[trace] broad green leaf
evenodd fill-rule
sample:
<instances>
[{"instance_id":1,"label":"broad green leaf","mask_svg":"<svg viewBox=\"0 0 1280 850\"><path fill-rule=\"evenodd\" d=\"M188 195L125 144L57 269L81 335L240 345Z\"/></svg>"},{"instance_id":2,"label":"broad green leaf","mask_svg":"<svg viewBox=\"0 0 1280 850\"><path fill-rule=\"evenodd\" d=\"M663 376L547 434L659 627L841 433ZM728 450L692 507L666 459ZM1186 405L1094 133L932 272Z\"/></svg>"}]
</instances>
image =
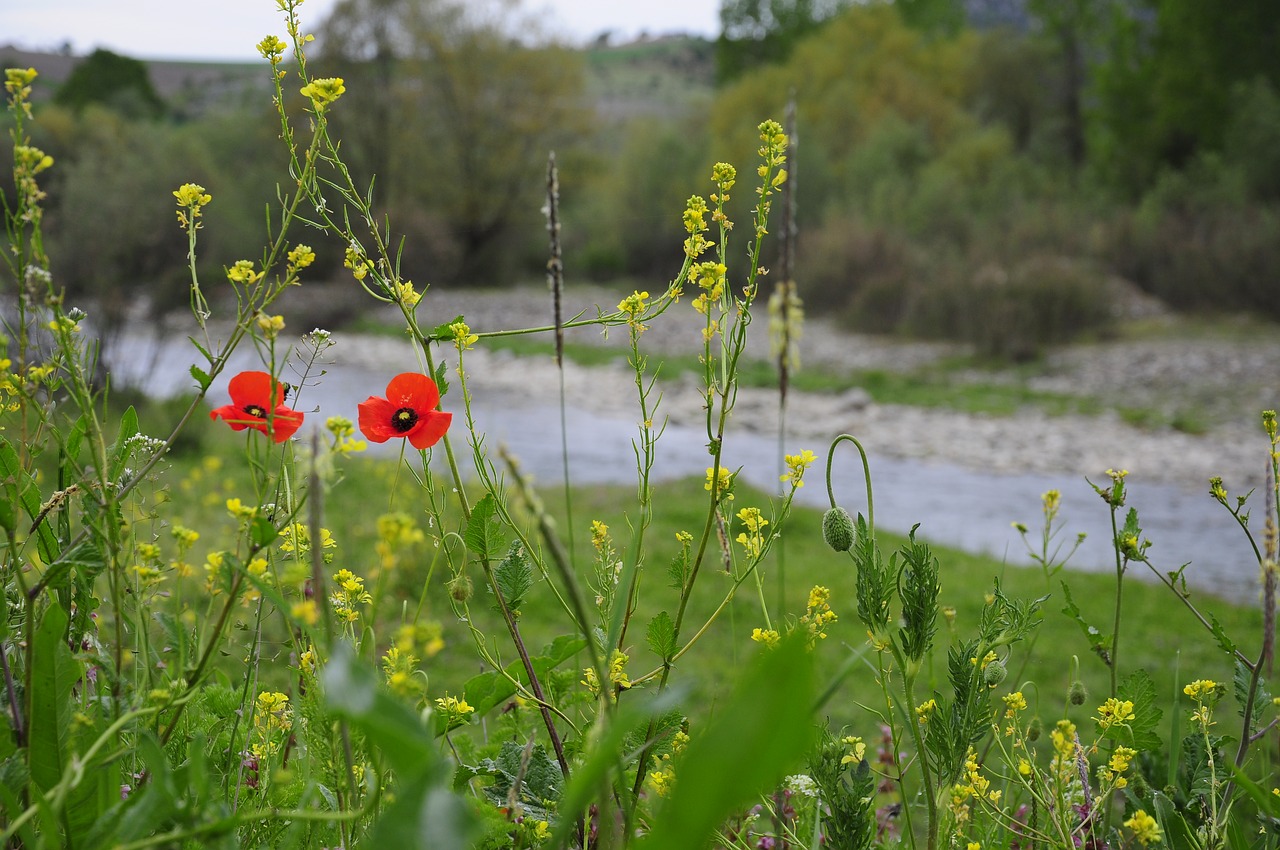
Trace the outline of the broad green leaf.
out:
<instances>
[{"instance_id":1,"label":"broad green leaf","mask_svg":"<svg viewBox=\"0 0 1280 850\"><path fill-rule=\"evenodd\" d=\"M1116 724L1104 733L1099 729L1100 734L1104 734L1121 744L1142 751L1159 751L1162 747L1162 742L1155 730L1163 715L1162 710L1156 706L1156 692L1154 684L1146 670L1138 670L1122 682L1117 689L1117 699L1132 702L1134 718L1124 725Z\"/></svg>"},{"instance_id":2,"label":"broad green leaf","mask_svg":"<svg viewBox=\"0 0 1280 850\"><path fill-rule=\"evenodd\" d=\"M443 398L447 393L451 383L447 380L448 368L448 363L442 360L437 366L433 375L436 384L440 394Z\"/></svg>"},{"instance_id":3,"label":"broad green leaf","mask_svg":"<svg viewBox=\"0 0 1280 850\"><path fill-rule=\"evenodd\" d=\"M452 341L455 337L452 325L464 321L464 316L460 314L450 321L441 324L432 329L427 336L429 340L444 341Z\"/></svg>"},{"instance_id":4,"label":"broad green leaf","mask_svg":"<svg viewBox=\"0 0 1280 850\"><path fill-rule=\"evenodd\" d=\"M29 756L32 779L42 791L47 791L60 781L69 757L67 750L72 688L80 677L80 669L66 644L68 617L59 605L53 603L45 610L34 636L31 682L31 711L29 735Z\"/></svg>"},{"instance_id":5,"label":"broad green leaf","mask_svg":"<svg viewBox=\"0 0 1280 850\"><path fill-rule=\"evenodd\" d=\"M476 717L480 717L515 694L516 688L511 681L511 677L528 686L528 677L521 661L517 660L507 665L503 673L488 671L480 674L467 681L464 686L464 698L475 710ZM564 635L556 638L536 656L529 658L536 674L541 681L553 669L585 649L587 645L583 637L572 635ZM444 730L441 725L437 730L437 734L442 734Z\"/></svg>"},{"instance_id":6,"label":"broad green leaf","mask_svg":"<svg viewBox=\"0 0 1280 850\"><path fill-rule=\"evenodd\" d=\"M494 581L501 598L509 610L517 614L526 595L533 585L534 575L522 543L514 540L507 554L494 570ZM494 606L500 610L497 598Z\"/></svg>"},{"instance_id":7,"label":"broad green leaf","mask_svg":"<svg viewBox=\"0 0 1280 850\"><path fill-rule=\"evenodd\" d=\"M368 839L358 846L366 848L396 848L400 850L455 850L472 847L478 832L478 824L474 814L462 797L433 782L426 775L418 775L401 782L395 789L395 801L385 808L376 822Z\"/></svg>"},{"instance_id":8,"label":"broad green leaf","mask_svg":"<svg viewBox=\"0 0 1280 850\"><path fill-rule=\"evenodd\" d=\"M6 500L21 504L29 519L34 522L41 513L42 502L40 492L33 478L22 466L16 451L6 439L0 436L0 476L3 480ZM57 557L59 548L56 536L47 522L41 521L34 531L37 535L37 546L41 559L47 564L53 563Z\"/></svg>"},{"instance_id":9,"label":"broad green leaf","mask_svg":"<svg viewBox=\"0 0 1280 850\"><path fill-rule=\"evenodd\" d=\"M487 493L473 508L464 535L464 540L468 549L482 559L491 560L497 557L497 553L502 547L504 540L500 526L495 517L497 510L497 504L493 494Z\"/></svg>"},{"instance_id":10,"label":"broad green leaf","mask_svg":"<svg viewBox=\"0 0 1280 850\"><path fill-rule=\"evenodd\" d=\"M650 834L637 846L646 850L702 850L724 819L780 780L811 747L814 735L811 708L814 695L813 661L802 636L792 635L772 650L762 651L747 669L733 693L720 705L714 720L703 730L694 730L694 736L675 766L679 777L672 795L658 808Z\"/></svg>"},{"instance_id":11,"label":"broad green leaf","mask_svg":"<svg viewBox=\"0 0 1280 850\"><path fill-rule=\"evenodd\" d=\"M275 525L268 517L261 515L256 515L253 519L250 526L250 535L253 543L259 547L269 546L278 536L279 532Z\"/></svg>"},{"instance_id":12,"label":"broad green leaf","mask_svg":"<svg viewBox=\"0 0 1280 850\"><path fill-rule=\"evenodd\" d=\"M676 637L674 623L667 611L662 611L651 620L647 629L647 643L651 651L657 656L665 661L676 651Z\"/></svg>"}]
</instances>

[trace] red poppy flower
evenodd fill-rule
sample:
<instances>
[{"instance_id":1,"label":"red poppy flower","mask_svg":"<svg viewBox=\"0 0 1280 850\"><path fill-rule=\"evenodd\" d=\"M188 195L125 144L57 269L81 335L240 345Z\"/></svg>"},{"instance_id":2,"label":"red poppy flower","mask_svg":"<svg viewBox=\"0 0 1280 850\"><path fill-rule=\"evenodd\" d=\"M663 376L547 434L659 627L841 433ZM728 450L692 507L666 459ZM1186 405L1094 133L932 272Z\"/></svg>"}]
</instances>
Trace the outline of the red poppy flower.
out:
<instances>
[{"instance_id":1,"label":"red poppy flower","mask_svg":"<svg viewBox=\"0 0 1280 850\"><path fill-rule=\"evenodd\" d=\"M292 436L302 424L305 414L283 405L285 390L283 384L262 371L244 371L231 378L228 388L232 403L215 409L210 412L211 419L222 418L235 432L250 428L270 435L276 443L282 442Z\"/></svg>"},{"instance_id":2,"label":"red poppy flower","mask_svg":"<svg viewBox=\"0 0 1280 850\"><path fill-rule=\"evenodd\" d=\"M424 449L434 445L446 432L451 424L452 414L436 410L440 396L435 382L428 376L418 373L403 373L394 377L387 386L385 398L371 397L358 405L359 427L364 436L372 442L382 443L392 438L407 438L414 448Z\"/></svg>"}]
</instances>

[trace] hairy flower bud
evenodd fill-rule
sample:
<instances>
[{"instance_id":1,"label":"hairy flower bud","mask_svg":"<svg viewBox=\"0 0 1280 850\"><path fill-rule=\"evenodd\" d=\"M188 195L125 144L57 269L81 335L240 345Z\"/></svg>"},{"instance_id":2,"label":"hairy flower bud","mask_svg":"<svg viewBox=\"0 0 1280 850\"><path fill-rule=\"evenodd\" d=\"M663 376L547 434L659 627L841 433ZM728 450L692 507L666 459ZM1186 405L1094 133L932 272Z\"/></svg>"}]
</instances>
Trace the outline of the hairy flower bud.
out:
<instances>
[{"instance_id":1,"label":"hairy flower bud","mask_svg":"<svg viewBox=\"0 0 1280 850\"><path fill-rule=\"evenodd\" d=\"M1074 680L1070 686L1068 695L1070 704L1078 706L1084 704L1088 698L1087 690L1084 684L1081 680Z\"/></svg>"},{"instance_id":2,"label":"hairy flower bud","mask_svg":"<svg viewBox=\"0 0 1280 850\"><path fill-rule=\"evenodd\" d=\"M1002 661L997 659L993 660L984 667L982 672L984 684L993 688L1003 682L1007 675L1007 669Z\"/></svg>"},{"instance_id":3,"label":"hairy flower bud","mask_svg":"<svg viewBox=\"0 0 1280 850\"><path fill-rule=\"evenodd\" d=\"M466 602L471 598L473 591L472 583L469 577L464 574L459 574L447 582L446 586L451 598L458 602Z\"/></svg>"},{"instance_id":4,"label":"hairy flower bud","mask_svg":"<svg viewBox=\"0 0 1280 850\"><path fill-rule=\"evenodd\" d=\"M1039 739L1042 733L1043 726L1039 717L1033 717L1027 729L1026 737L1029 742L1034 742Z\"/></svg>"},{"instance_id":5,"label":"hairy flower bud","mask_svg":"<svg viewBox=\"0 0 1280 850\"><path fill-rule=\"evenodd\" d=\"M825 513L822 523L822 534L826 543L838 552L848 551L852 546L855 532L853 522L847 511L840 507L833 507Z\"/></svg>"}]
</instances>

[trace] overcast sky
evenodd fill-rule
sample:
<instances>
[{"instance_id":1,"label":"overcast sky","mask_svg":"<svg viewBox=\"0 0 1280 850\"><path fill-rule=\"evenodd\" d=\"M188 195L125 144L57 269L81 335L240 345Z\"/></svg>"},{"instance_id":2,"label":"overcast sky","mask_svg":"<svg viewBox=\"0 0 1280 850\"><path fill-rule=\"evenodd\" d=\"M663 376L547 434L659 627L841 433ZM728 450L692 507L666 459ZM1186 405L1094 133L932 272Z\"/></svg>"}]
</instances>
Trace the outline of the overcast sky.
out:
<instances>
[{"instance_id":1,"label":"overcast sky","mask_svg":"<svg viewBox=\"0 0 1280 850\"><path fill-rule=\"evenodd\" d=\"M55 49L68 41L80 55L98 46L139 58L210 59L246 60L258 58L254 46L266 33L285 34L275 0L39 0L0 0L0 44L13 43L28 49ZM521 8L528 12L545 10L544 29L580 43L608 29L623 37L631 37L643 31L655 34L680 31L712 36L718 31L719 0L523 0ZM307 0L299 11L304 27L315 26L334 6L338 0Z\"/></svg>"}]
</instances>

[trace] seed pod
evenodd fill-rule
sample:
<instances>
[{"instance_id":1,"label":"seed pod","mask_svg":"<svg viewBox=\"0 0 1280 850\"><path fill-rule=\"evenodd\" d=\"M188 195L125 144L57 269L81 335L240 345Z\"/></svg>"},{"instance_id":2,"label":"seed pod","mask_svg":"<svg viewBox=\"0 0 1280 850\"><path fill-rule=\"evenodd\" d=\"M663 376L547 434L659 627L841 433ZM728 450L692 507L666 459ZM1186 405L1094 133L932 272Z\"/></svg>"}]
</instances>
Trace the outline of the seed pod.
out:
<instances>
[{"instance_id":1,"label":"seed pod","mask_svg":"<svg viewBox=\"0 0 1280 850\"><path fill-rule=\"evenodd\" d=\"M460 573L447 582L446 587L451 597L456 601L461 603L469 600L472 596L473 588L470 578L465 573Z\"/></svg>"},{"instance_id":2,"label":"seed pod","mask_svg":"<svg viewBox=\"0 0 1280 850\"><path fill-rule=\"evenodd\" d=\"M822 523L822 534L826 543L838 552L848 551L852 546L855 533L854 524L847 511L840 507L833 507L825 513Z\"/></svg>"}]
</instances>

